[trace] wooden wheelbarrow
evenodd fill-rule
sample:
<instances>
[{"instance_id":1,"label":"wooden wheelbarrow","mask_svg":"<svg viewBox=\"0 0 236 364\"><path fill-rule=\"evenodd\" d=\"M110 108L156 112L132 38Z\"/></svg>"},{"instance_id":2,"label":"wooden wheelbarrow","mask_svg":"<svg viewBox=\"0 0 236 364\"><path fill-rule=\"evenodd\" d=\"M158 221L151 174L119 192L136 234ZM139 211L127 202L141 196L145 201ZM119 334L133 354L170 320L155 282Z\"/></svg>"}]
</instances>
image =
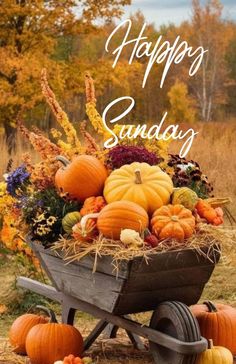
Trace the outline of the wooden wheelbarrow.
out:
<instances>
[{"instance_id":1,"label":"wooden wheelbarrow","mask_svg":"<svg viewBox=\"0 0 236 364\"><path fill-rule=\"evenodd\" d=\"M192 249L179 250L153 254L147 262L139 257L129 261L120 261L118 272L114 271L114 267L110 256L99 258L97 262L96 272L92 273L94 261L93 257L88 256L79 261L65 265L64 261L50 249L44 249L39 243L31 243L31 246L51 281L54 287L46 285L25 277L18 277L18 286L35 292L60 303L62 307L62 322L73 325L76 310L83 311L101 319L85 341L84 349L87 350L103 331L109 329L110 337L115 337L119 327L125 329L133 344L138 348L143 349L143 344L140 337L148 339L155 364L194 364L197 354L203 352L207 347L207 341L202 337L197 323L187 306L197 303L207 282L212 274L215 265L220 259L220 249L216 246L202 249L202 255L198 250ZM153 311L149 326L143 325L130 319L130 314L146 311Z\"/></svg>"}]
</instances>

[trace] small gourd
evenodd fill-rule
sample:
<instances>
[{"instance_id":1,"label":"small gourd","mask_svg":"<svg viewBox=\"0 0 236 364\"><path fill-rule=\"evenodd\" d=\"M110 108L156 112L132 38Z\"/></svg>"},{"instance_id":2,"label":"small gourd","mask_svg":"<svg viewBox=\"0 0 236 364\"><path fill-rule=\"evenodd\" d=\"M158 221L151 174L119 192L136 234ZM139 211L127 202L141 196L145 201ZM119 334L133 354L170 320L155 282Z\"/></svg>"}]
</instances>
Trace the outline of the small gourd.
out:
<instances>
[{"instance_id":1,"label":"small gourd","mask_svg":"<svg viewBox=\"0 0 236 364\"><path fill-rule=\"evenodd\" d=\"M81 215L80 214L78 211L74 211L74 212L67 213L62 220L62 225L63 229L66 233L71 234L73 226L78 223L81 219Z\"/></svg>"},{"instance_id":2,"label":"small gourd","mask_svg":"<svg viewBox=\"0 0 236 364\"><path fill-rule=\"evenodd\" d=\"M183 187L179 188L176 188L173 193L172 196L172 203L173 205L180 204L184 206L186 208L192 211L193 211L197 203L199 198L195 191L194 191L187 187Z\"/></svg>"}]
</instances>

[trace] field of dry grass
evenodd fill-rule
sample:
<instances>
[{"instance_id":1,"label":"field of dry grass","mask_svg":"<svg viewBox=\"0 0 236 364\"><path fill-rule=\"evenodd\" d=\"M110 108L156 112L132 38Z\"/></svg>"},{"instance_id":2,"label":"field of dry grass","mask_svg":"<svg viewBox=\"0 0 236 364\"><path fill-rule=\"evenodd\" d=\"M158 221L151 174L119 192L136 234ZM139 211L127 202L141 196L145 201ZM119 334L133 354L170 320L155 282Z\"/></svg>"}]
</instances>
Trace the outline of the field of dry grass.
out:
<instances>
[{"instance_id":1,"label":"field of dry grass","mask_svg":"<svg viewBox=\"0 0 236 364\"><path fill-rule=\"evenodd\" d=\"M236 216L236 124L236 123L221 123L195 124L194 129L200 133L194 143L188 158L198 161L204 173L208 175L209 179L214 186L214 195L221 197L228 196L232 198L232 204L230 208L233 215ZM119 339L113 342L105 340L99 342L93 347L92 354L95 362L99 364L117 364L125 362L129 364L153 363L149 353L139 353L133 350L123 333ZM228 259L219 264L214 273L203 294L203 298L227 302L236 306L236 273L235 269L236 259L230 252L224 252L228 255ZM24 360L10 354L9 347L6 343L7 332L14 317L11 315L0 315L0 364L24 363ZM30 152L34 158L38 158L26 144L21 139L18 135L17 140L17 150L9 157L5 141L0 137L1 158L0 167L0 173L3 173L10 157L14 159L14 165L19 164L22 152ZM14 266L6 270L6 267L1 270L0 265L0 276L1 282L5 282L5 286L1 284L0 297L0 304L7 297L14 283L15 275ZM77 319L77 325L85 336L95 323L95 320L88 316L80 315ZM172 152L178 152L180 146L176 144L172 146ZM5 356L8 352L10 357Z\"/></svg>"}]
</instances>

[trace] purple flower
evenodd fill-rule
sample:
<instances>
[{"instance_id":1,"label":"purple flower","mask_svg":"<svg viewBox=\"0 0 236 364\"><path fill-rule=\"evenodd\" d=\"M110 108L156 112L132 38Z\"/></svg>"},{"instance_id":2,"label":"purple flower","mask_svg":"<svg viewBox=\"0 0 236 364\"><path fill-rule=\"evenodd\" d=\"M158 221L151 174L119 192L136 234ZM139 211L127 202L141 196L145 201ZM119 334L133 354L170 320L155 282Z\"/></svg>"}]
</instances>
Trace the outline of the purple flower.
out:
<instances>
[{"instance_id":1,"label":"purple flower","mask_svg":"<svg viewBox=\"0 0 236 364\"><path fill-rule=\"evenodd\" d=\"M111 149L108 154L107 160L107 164L109 168L114 169L120 168L122 166L126 164L130 164L134 162L138 162L142 163L143 162L147 163L150 165L156 165L160 163L162 159L156 156L156 154L147 150L146 148L137 146L118 146Z\"/></svg>"},{"instance_id":2,"label":"purple flower","mask_svg":"<svg viewBox=\"0 0 236 364\"><path fill-rule=\"evenodd\" d=\"M8 175L6 180L7 184L7 190L9 194L13 196L17 196L17 190L21 189L23 186L29 182L29 178L30 174L26 169L25 165L23 164Z\"/></svg>"}]
</instances>

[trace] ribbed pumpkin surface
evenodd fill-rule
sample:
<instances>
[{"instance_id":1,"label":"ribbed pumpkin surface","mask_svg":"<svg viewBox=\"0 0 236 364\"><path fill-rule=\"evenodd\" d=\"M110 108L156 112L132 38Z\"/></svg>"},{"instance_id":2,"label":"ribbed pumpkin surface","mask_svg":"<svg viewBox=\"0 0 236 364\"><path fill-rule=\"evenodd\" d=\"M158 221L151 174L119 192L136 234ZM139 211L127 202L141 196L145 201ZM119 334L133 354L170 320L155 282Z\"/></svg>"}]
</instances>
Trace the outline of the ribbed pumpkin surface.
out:
<instances>
[{"instance_id":1,"label":"ribbed pumpkin surface","mask_svg":"<svg viewBox=\"0 0 236 364\"><path fill-rule=\"evenodd\" d=\"M135 203L128 201L119 201L108 204L106 207L104 207L100 213L97 221L97 225L99 232L103 234L107 238L111 238L115 240L119 240L120 236L121 230L126 229L131 229L136 231L141 232L148 227L149 220L146 211L141 207Z\"/></svg>"}]
</instances>

